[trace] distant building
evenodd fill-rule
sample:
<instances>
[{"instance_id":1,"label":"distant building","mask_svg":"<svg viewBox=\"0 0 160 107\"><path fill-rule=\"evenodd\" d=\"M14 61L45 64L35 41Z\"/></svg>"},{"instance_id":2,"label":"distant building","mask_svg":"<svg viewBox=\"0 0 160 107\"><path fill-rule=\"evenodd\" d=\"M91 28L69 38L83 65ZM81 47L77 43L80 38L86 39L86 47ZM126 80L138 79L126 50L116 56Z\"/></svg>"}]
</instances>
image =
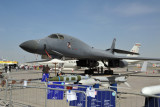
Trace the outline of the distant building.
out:
<instances>
[{"instance_id":1,"label":"distant building","mask_svg":"<svg viewBox=\"0 0 160 107\"><path fill-rule=\"evenodd\" d=\"M1 67L2 66L7 66L5 65L13 66L15 68L18 64L18 62L16 61L8 61L4 60L6 61L2 60L0 62Z\"/></svg>"}]
</instances>

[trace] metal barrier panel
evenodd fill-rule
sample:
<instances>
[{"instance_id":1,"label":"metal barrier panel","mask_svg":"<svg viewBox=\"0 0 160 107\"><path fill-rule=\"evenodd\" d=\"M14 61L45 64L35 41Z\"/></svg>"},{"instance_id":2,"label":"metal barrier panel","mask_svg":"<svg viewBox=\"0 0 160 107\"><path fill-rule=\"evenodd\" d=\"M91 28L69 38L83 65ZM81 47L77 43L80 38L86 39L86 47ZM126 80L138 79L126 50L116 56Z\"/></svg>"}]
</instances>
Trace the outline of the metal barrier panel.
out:
<instances>
[{"instance_id":1,"label":"metal barrier panel","mask_svg":"<svg viewBox=\"0 0 160 107\"><path fill-rule=\"evenodd\" d=\"M0 99L1 99L7 103L9 103L15 107L71 107L70 102L67 102L67 98L66 93L68 87L66 86L68 85L57 84L55 85L60 85L65 86L65 89L61 89L55 88L57 89L51 88L47 88L48 84L37 81L29 81L27 82L27 86L25 86L24 81L22 82L7 81L6 83L8 83L0 92ZM78 88L76 89L75 85L71 85L72 89L74 88L74 92L75 91L77 95L80 94L84 97L82 98L86 97L85 99L83 99L84 103L85 104L79 104L79 107L85 107L86 103L88 105L87 107L97 107L95 106L102 107L159 107L160 100L158 99L152 99L144 96L140 94L126 93L121 93L117 95L118 94L114 91L109 89L95 89L95 98L90 97L88 96L87 98L86 96L86 87L82 86L77 86ZM47 99L47 95L49 91L50 90L57 90L64 91L64 96L63 100L49 99ZM152 104L150 103L154 102L154 104ZM74 106L73 104L72 107Z\"/></svg>"},{"instance_id":2,"label":"metal barrier panel","mask_svg":"<svg viewBox=\"0 0 160 107\"><path fill-rule=\"evenodd\" d=\"M160 107L160 98L148 97L145 98L145 103L144 107Z\"/></svg>"},{"instance_id":3,"label":"metal barrier panel","mask_svg":"<svg viewBox=\"0 0 160 107\"><path fill-rule=\"evenodd\" d=\"M15 84L10 84L9 88L9 93L8 98L10 101L9 103L16 107L28 107L32 106L37 107L68 107L73 106L75 105L70 105L70 102L67 102L66 96L64 93L64 97L63 100L47 99L47 94L49 90L56 90L67 91L67 89L58 89L50 88L48 91L47 84L39 82L27 82L28 84L28 86L23 86L26 84L19 84L13 83ZM95 92L95 98L89 97L86 96L86 87L82 86L78 86L78 88L81 90L73 90L78 94L76 95L80 95L79 100L84 96L85 99L83 99L83 104L78 103L80 104L77 106L82 107L93 107L97 106L102 107L106 107L110 106L115 107L116 95L116 93L112 90L107 89L107 90L96 89ZM60 85L62 84L58 84L56 85ZM18 81L17 83L19 83ZM87 98L87 102L86 100Z\"/></svg>"},{"instance_id":4,"label":"metal barrier panel","mask_svg":"<svg viewBox=\"0 0 160 107\"><path fill-rule=\"evenodd\" d=\"M143 107L144 105L145 97L144 96L129 94L118 94L118 97L116 103L116 107Z\"/></svg>"},{"instance_id":5,"label":"metal barrier panel","mask_svg":"<svg viewBox=\"0 0 160 107\"><path fill-rule=\"evenodd\" d=\"M9 84L5 86L7 86L6 91L1 91L3 92L3 96L0 96L5 99L6 93L4 92L7 92L7 100L4 101L10 103L10 106L19 107L51 107L69 107L69 101L68 103L65 94L63 100L59 100L51 99L53 100L47 99L47 94L49 90L57 90L54 92L61 89L53 89L55 88L48 89L46 83L29 81L26 84L26 81L20 81L16 80L16 82L11 80L12 81L8 81ZM62 90L60 91L66 91L66 89Z\"/></svg>"},{"instance_id":6,"label":"metal barrier panel","mask_svg":"<svg viewBox=\"0 0 160 107\"><path fill-rule=\"evenodd\" d=\"M62 100L47 100L47 88L41 88L30 86L25 86L27 87L12 85L12 89L10 90L11 92L11 101L13 106L18 107L18 106L22 107L22 105L27 107L33 107L31 106L36 107L69 107L69 105L66 101L66 98L65 98Z\"/></svg>"},{"instance_id":7,"label":"metal barrier panel","mask_svg":"<svg viewBox=\"0 0 160 107\"><path fill-rule=\"evenodd\" d=\"M127 93L123 94L125 93L122 93L118 94L118 97L116 103L116 107L160 107L160 98L148 96L144 96L143 94L131 93Z\"/></svg>"},{"instance_id":8,"label":"metal barrier panel","mask_svg":"<svg viewBox=\"0 0 160 107\"><path fill-rule=\"evenodd\" d=\"M116 101L117 95L115 91L114 90L106 89L96 89L97 94L95 98L96 100L95 104L96 102L96 106L101 107L116 107Z\"/></svg>"},{"instance_id":9,"label":"metal barrier panel","mask_svg":"<svg viewBox=\"0 0 160 107\"><path fill-rule=\"evenodd\" d=\"M22 105L25 106L29 106L27 107L31 106L34 106L39 107L37 106L41 107L45 107L45 99L46 93L44 89L33 88L23 87L17 87L13 85L12 84L12 89L9 91L11 91L11 95L10 98L11 96L11 101L12 101L14 106Z\"/></svg>"},{"instance_id":10,"label":"metal barrier panel","mask_svg":"<svg viewBox=\"0 0 160 107\"><path fill-rule=\"evenodd\" d=\"M8 103L9 99L9 95L10 93L7 80L3 80L2 84L1 82L0 91L0 105L6 105Z\"/></svg>"}]
</instances>

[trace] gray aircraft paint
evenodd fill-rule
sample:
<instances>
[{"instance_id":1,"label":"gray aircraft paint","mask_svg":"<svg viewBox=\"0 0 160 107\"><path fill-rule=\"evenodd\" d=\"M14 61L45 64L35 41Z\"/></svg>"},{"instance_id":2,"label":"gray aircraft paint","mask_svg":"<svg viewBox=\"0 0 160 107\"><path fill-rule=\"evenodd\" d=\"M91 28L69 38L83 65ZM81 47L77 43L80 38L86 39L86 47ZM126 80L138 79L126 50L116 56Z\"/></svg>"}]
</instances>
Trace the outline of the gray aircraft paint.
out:
<instances>
[{"instance_id":1,"label":"gray aircraft paint","mask_svg":"<svg viewBox=\"0 0 160 107\"><path fill-rule=\"evenodd\" d=\"M46 49L50 55L57 55L54 53L58 53L59 54L56 54L61 56L79 59L83 59L98 60L107 60L112 59L110 60L117 59L121 60L123 59L140 60L153 60L160 61L160 58L154 58L136 57L118 56L111 53L111 51L101 50L93 48L82 41L76 38L63 34L57 34L59 35L63 35L64 37L64 39L60 39L50 38L49 36L44 38L45 39L33 40L27 41L21 44L20 47L29 52L34 53L47 55L46 54L44 50L44 44L46 44ZM70 43L71 47L68 47L67 44Z\"/></svg>"}]
</instances>

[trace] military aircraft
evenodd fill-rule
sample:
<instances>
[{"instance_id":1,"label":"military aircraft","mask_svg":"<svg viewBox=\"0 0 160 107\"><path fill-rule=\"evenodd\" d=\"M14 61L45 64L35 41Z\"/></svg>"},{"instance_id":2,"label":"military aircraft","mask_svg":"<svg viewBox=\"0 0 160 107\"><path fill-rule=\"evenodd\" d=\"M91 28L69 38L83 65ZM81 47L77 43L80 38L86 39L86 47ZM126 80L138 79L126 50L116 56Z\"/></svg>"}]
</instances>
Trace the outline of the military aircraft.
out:
<instances>
[{"instance_id":1,"label":"military aircraft","mask_svg":"<svg viewBox=\"0 0 160 107\"><path fill-rule=\"evenodd\" d=\"M76 61L78 60L73 59L75 60L65 60L64 62L64 60L53 58L55 59L49 60L41 60L37 61L25 62L28 63L37 63L43 65L47 65L53 68L55 67L55 63L56 65L57 70L60 66L63 70L77 70L82 68L78 66L77 67ZM138 43L136 43L136 45L135 43L130 51L131 52L139 53L139 49L141 45ZM104 68L104 64L100 61L98 61L99 65L98 66L99 68L102 67ZM130 64L131 63L135 63L136 60L124 60L126 61ZM134 55L128 54L127 56L137 57L139 55Z\"/></svg>"},{"instance_id":2,"label":"military aircraft","mask_svg":"<svg viewBox=\"0 0 160 107\"><path fill-rule=\"evenodd\" d=\"M112 44L110 49L103 50L97 49L88 45L82 41L74 37L69 36L65 34L52 34L42 39L35 40L31 40L24 42L21 45L20 43L20 47L26 51L31 52L29 53L34 53L42 55L42 58L48 58L50 59L55 58L64 59L66 58L77 59L77 66L90 68L89 70L85 70L85 73L94 73L94 72L93 68L98 66L98 61L102 61L104 65L109 69L104 72L111 72L112 75L113 73L113 71L109 68L115 68L120 67L122 68L127 66L129 64L123 59L136 60L151 60L160 61L160 58L155 58L137 57L119 56L114 54L114 53L129 54L138 55L138 53L132 52L131 52L124 50L116 49L115 46L116 39L113 40ZM108 64L105 63L108 62Z\"/></svg>"}]
</instances>

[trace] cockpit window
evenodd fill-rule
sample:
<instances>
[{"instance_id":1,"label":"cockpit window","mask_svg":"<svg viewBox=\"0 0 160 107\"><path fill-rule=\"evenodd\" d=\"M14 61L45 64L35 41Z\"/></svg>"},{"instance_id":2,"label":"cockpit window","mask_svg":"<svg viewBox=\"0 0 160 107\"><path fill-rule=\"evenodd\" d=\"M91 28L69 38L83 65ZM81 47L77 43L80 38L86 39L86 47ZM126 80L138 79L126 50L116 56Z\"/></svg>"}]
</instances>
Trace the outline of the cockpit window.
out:
<instances>
[{"instance_id":1,"label":"cockpit window","mask_svg":"<svg viewBox=\"0 0 160 107\"><path fill-rule=\"evenodd\" d=\"M59 37L59 39L64 39L64 36L62 35L58 35Z\"/></svg>"},{"instance_id":2,"label":"cockpit window","mask_svg":"<svg viewBox=\"0 0 160 107\"><path fill-rule=\"evenodd\" d=\"M52 34L47 37L49 37L54 39L58 39L58 35L56 34Z\"/></svg>"},{"instance_id":3,"label":"cockpit window","mask_svg":"<svg viewBox=\"0 0 160 107\"><path fill-rule=\"evenodd\" d=\"M49 38L58 39L64 39L64 36L59 34L52 34L48 36Z\"/></svg>"}]
</instances>

